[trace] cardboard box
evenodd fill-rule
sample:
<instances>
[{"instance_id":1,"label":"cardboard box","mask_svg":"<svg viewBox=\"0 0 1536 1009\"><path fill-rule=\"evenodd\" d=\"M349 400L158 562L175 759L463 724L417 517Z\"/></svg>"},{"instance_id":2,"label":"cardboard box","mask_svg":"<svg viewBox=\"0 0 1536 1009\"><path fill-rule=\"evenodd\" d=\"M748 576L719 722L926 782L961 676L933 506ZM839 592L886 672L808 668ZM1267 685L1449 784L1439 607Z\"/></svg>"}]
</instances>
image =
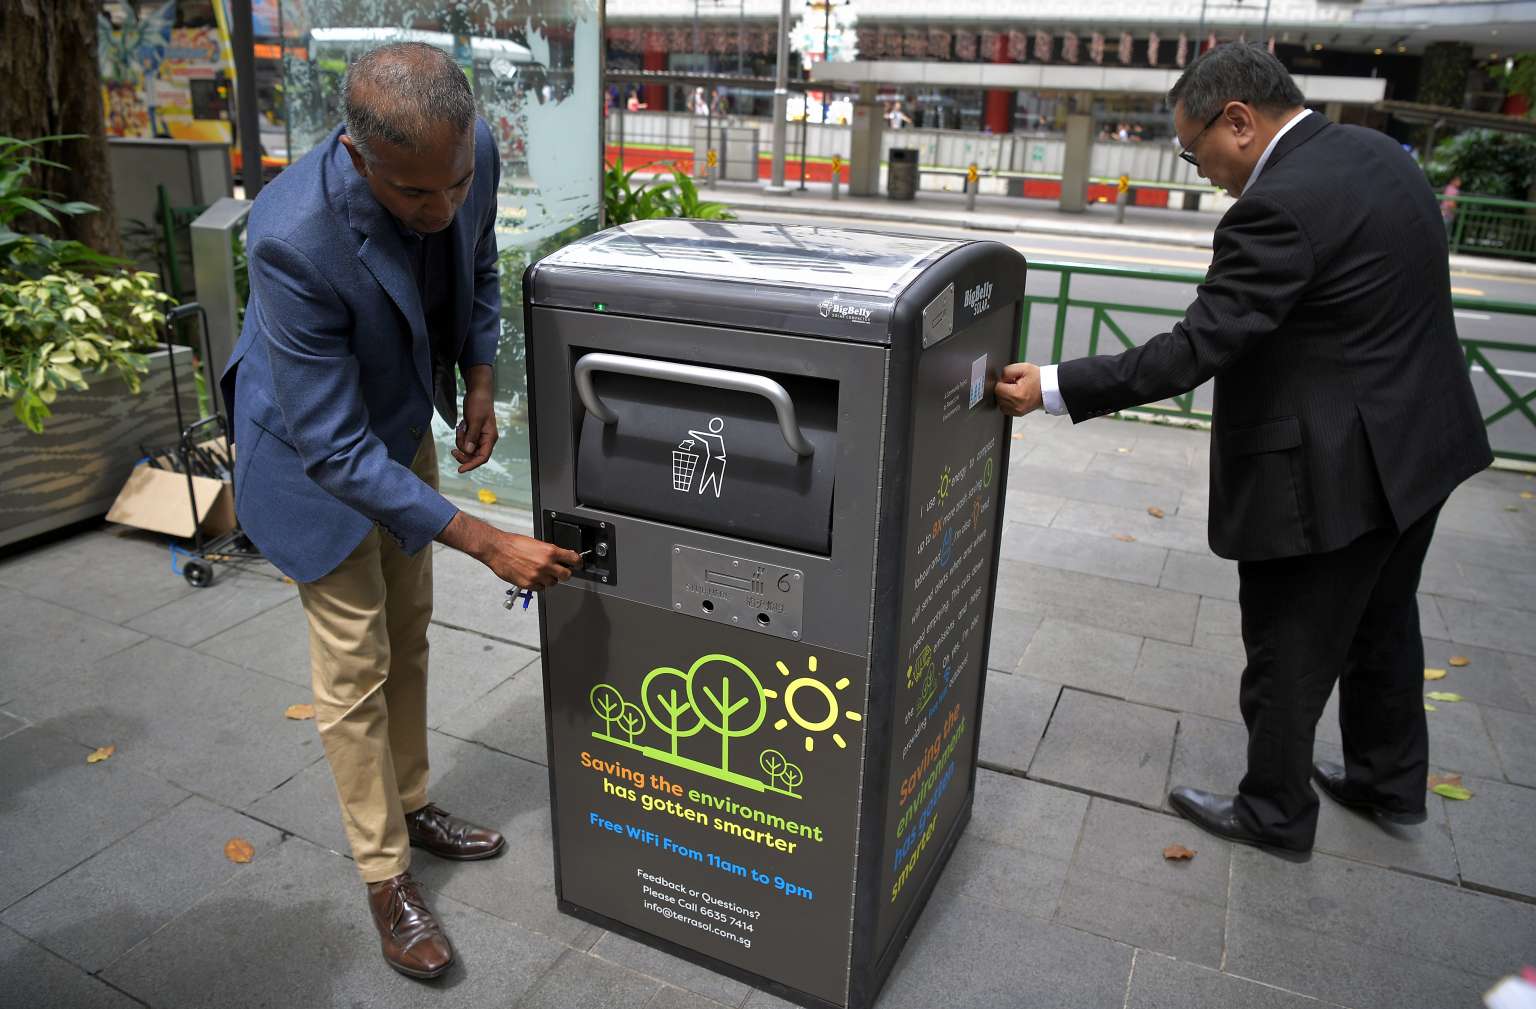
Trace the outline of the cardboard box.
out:
<instances>
[{"instance_id":1,"label":"cardboard box","mask_svg":"<svg viewBox=\"0 0 1536 1009\"><path fill-rule=\"evenodd\" d=\"M199 527L206 538L216 536L235 528L236 521L230 481L198 476L192 476L193 494L189 495L186 474L158 468L144 461L134 468L107 515L109 521L147 530L190 539ZM196 500L195 510L191 498Z\"/></svg>"}]
</instances>

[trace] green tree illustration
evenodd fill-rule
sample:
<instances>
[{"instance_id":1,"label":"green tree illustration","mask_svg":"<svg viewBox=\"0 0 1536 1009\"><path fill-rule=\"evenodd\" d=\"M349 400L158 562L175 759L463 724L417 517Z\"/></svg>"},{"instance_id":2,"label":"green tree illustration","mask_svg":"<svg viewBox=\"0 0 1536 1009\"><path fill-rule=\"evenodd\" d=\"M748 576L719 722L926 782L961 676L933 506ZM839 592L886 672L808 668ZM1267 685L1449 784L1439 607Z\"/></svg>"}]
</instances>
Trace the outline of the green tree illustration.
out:
<instances>
[{"instance_id":1,"label":"green tree illustration","mask_svg":"<svg viewBox=\"0 0 1536 1009\"><path fill-rule=\"evenodd\" d=\"M621 693L612 684L600 683L593 687L589 695L589 701L595 713L605 721L605 735L613 737L613 725L619 718L626 703Z\"/></svg>"},{"instance_id":2,"label":"green tree illustration","mask_svg":"<svg viewBox=\"0 0 1536 1009\"><path fill-rule=\"evenodd\" d=\"M721 654L709 654L696 661L688 672L688 697L703 723L721 735L721 770L729 772L729 744L731 739L750 735L760 727L766 717L767 706L761 683L754 672L746 665L733 657ZM737 717L744 707L749 711Z\"/></svg>"},{"instance_id":3,"label":"green tree illustration","mask_svg":"<svg viewBox=\"0 0 1536 1009\"><path fill-rule=\"evenodd\" d=\"M633 744L635 737L641 733L646 726L645 716L636 704L624 702L616 721L618 726L628 737L631 744Z\"/></svg>"},{"instance_id":4,"label":"green tree illustration","mask_svg":"<svg viewBox=\"0 0 1536 1009\"><path fill-rule=\"evenodd\" d=\"M786 766L781 777L784 783L786 792L792 796L798 796L795 790L804 780L804 773L798 765L791 762L786 764Z\"/></svg>"},{"instance_id":5,"label":"green tree illustration","mask_svg":"<svg viewBox=\"0 0 1536 1009\"><path fill-rule=\"evenodd\" d=\"M770 785L794 797L799 797L794 789L805 780L803 772L798 766L791 762L778 750L768 749L761 754L759 764L763 771L767 774Z\"/></svg>"},{"instance_id":6,"label":"green tree illustration","mask_svg":"<svg viewBox=\"0 0 1536 1009\"><path fill-rule=\"evenodd\" d=\"M679 740L696 734L702 730L705 722L688 698L688 674L674 667L660 667L650 671L642 682L642 702L645 713L654 725L671 738L671 755L678 756ZM685 713L693 715L691 726L685 725L683 717Z\"/></svg>"}]
</instances>

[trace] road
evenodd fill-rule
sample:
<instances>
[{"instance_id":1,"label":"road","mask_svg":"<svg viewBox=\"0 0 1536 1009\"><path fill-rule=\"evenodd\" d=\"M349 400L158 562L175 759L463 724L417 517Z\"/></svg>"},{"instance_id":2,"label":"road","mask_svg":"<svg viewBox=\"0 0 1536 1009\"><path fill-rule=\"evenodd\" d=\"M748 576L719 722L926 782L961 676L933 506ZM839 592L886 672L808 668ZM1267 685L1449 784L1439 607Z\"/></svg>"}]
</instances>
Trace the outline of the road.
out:
<instances>
[{"instance_id":1,"label":"road","mask_svg":"<svg viewBox=\"0 0 1536 1009\"><path fill-rule=\"evenodd\" d=\"M948 238L996 240L1012 246L1032 261L1066 262L1137 269L1204 272L1210 264L1210 252L1202 249L1039 234L1013 234L901 223L889 231ZM1536 392L1536 319L1469 307L1456 309L1457 332L1465 340L1495 340L1531 347L1531 352L1488 352L1489 360L1521 398ZM1194 297L1194 285L1093 276L1075 276L1070 291L1072 299L1184 309ZM1452 272L1452 291L1459 297L1476 301L1536 303L1536 279L1501 277L1472 270ZM1536 427L1515 411L1489 427L1495 450L1536 454ZM1049 357L1056 318L1053 306L1036 306L1032 313L1028 347L1029 356L1039 361ZM1062 355L1068 358L1088 354L1091 314L1086 308L1069 311ZM1176 318L1117 313L1112 316L1132 341L1140 342L1169 326ZM1485 417L1507 405L1510 400L1489 375L1475 367L1472 377ZM740 219L828 227L827 216L741 213ZM1056 296L1060 274L1041 270L1030 274L1026 289L1030 295ZM1118 341L1107 328L1101 331L1099 353L1118 351ZM1210 408L1209 386L1196 391L1196 407ZM855 228L878 229L877 222L856 222Z\"/></svg>"}]
</instances>

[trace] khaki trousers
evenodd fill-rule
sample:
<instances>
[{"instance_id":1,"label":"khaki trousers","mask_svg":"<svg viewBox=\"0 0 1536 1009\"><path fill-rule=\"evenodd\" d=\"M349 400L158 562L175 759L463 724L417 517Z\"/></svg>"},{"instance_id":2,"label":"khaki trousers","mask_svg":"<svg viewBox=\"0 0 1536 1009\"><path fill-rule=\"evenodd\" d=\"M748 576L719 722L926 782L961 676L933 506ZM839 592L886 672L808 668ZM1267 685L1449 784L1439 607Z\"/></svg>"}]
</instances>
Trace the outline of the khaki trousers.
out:
<instances>
[{"instance_id":1,"label":"khaki trousers","mask_svg":"<svg viewBox=\"0 0 1536 1009\"><path fill-rule=\"evenodd\" d=\"M404 814L426 805L429 769L427 741L428 628L432 612L432 545L409 557L376 526L340 566L320 579L297 587L309 623L312 684L317 725L337 789L343 821L362 880L375 883L407 871L411 859ZM413 460L412 471L435 489L438 485L436 447L428 434Z\"/></svg>"}]
</instances>

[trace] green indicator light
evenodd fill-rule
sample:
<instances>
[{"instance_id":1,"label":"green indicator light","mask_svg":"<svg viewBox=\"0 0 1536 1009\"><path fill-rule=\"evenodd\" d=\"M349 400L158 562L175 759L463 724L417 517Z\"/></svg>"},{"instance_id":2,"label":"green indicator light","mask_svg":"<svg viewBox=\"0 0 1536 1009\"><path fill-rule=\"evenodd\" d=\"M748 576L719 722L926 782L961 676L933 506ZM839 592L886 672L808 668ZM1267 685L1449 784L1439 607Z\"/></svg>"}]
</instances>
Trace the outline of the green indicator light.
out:
<instances>
[{"instance_id":1,"label":"green indicator light","mask_svg":"<svg viewBox=\"0 0 1536 1009\"><path fill-rule=\"evenodd\" d=\"M594 302L593 307L596 312L605 312L607 307L605 302Z\"/></svg>"}]
</instances>

